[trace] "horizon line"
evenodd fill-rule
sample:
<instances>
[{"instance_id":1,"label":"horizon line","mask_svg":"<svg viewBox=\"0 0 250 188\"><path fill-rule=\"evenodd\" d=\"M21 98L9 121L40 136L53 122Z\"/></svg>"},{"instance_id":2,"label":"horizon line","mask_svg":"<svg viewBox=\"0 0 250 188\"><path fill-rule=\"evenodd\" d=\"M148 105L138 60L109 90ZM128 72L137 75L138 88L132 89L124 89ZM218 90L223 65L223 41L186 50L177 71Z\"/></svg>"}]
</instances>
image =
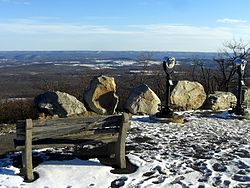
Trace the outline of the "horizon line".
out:
<instances>
[{"instance_id":1,"label":"horizon line","mask_svg":"<svg viewBox=\"0 0 250 188\"><path fill-rule=\"evenodd\" d=\"M158 53L156 52L166 53L171 52L178 53L182 52L180 53L221 53L223 52L213 51L181 51L183 50L178 51L170 50L166 51L162 50L0 50L0 52L153 52Z\"/></svg>"}]
</instances>

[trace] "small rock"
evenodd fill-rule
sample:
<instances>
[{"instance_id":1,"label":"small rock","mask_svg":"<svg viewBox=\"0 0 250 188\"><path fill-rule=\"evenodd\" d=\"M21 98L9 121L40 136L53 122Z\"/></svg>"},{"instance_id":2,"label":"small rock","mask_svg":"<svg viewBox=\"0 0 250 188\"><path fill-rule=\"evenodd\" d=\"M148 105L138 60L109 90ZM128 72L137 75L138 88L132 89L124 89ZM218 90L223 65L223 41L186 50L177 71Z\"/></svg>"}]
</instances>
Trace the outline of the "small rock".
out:
<instances>
[{"instance_id":1,"label":"small rock","mask_svg":"<svg viewBox=\"0 0 250 188\"><path fill-rule=\"evenodd\" d=\"M125 182L123 181L118 180L115 182L116 186L121 187L125 185Z\"/></svg>"},{"instance_id":2,"label":"small rock","mask_svg":"<svg viewBox=\"0 0 250 188\"><path fill-rule=\"evenodd\" d=\"M180 183L180 181L185 179L185 177L184 176L180 176L176 178L174 178L176 179L169 184L173 184L171 185L175 184Z\"/></svg>"},{"instance_id":3,"label":"small rock","mask_svg":"<svg viewBox=\"0 0 250 188\"><path fill-rule=\"evenodd\" d=\"M166 178L166 177L161 175L162 176L160 176L156 179L158 180L151 182L155 184L160 184L164 182Z\"/></svg>"},{"instance_id":4,"label":"small rock","mask_svg":"<svg viewBox=\"0 0 250 188\"><path fill-rule=\"evenodd\" d=\"M128 179L128 177L124 176L123 176L119 178L115 181L115 185L119 187L121 187L125 185L125 181L129 180Z\"/></svg>"},{"instance_id":5,"label":"small rock","mask_svg":"<svg viewBox=\"0 0 250 188\"><path fill-rule=\"evenodd\" d=\"M199 185L198 188L205 188L205 185Z\"/></svg>"},{"instance_id":6,"label":"small rock","mask_svg":"<svg viewBox=\"0 0 250 188\"><path fill-rule=\"evenodd\" d=\"M249 183L245 184L239 183L241 184L239 184L233 187L236 188L250 188L250 184Z\"/></svg>"},{"instance_id":7,"label":"small rock","mask_svg":"<svg viewBox=\"0 0 250 188\"><path fill-rule=\"evenodd\" d=\"M204 174L204 175L201 176L198 180L198 182L208 182L209 176Z\"/></svg>"},{"instance_id":8,"label":"small rock","mask_svg":"<svg viewBox=\"0 0 250 188\"><path fill-rule=\"evenodd\" d=\"M218 187L222 182L221 177L214 177L213 180L213 186L214 186Z\"/></svg>"},{"instance_id":9,"label":"small rock","mask_svg":"<svg viewBox=\"0 0 250 188\"><path fill-rule=\"evenodd\" d=\"M155 171L156 170L161 174L166 175L166 172L162 170L162 167L158 165L152 169Z\"/></svg>"},{"instance_id":10,"label":"small rock","mask_svg":"<svg viewBox=\"0 0 250 188\"><path fill-rule=\"evenodd\" d=\"M245 169L250 168L248 165L243 162L244 161L239 160L237 164L238 168L243 169Z\"/></svg>"},{"instance_id":11,"label":"small rock","mask_svg":"<svg viewBox=\"0 0 250 188\"><path fill-rule=\"evenodd\" d=\"M241 149L235 153L237 155L242 158L250 158L250 152L244 149Z\"/></svg>"},{"instance_id":12,"label":"small rock","mask_svg":"<svg viewBox=\"0 0 250 188\"><path fill-rule=\"evenodd\" d=\"M224 180L223 184L224 186L224 188L229 188L229 185L232 183L228 180Z\"/></svg>"},{"instance_id":13,"label":"small rock","mask_svg":"<svg viewBox=\"0 0 250 188\"><path fill-rule=\"evenodd\" d=\"M242 175L235 174L232 178L234 180L242 182L250 182L250 176Z\"/></svg>"},{"instance_id":14,"label":"small rock","mask_svg":"<svg viewBox=\"0 0 250 188\"><path fill-rule=\"evenodd\" d=\"M214 163L216 164L212 164L214 165L212 166L215 171L224 172L227 170L227 167L224 165L218 163Z\"/></svg>"},{"instance_id":15,"label":"small rock","mask_svg":"<svg viewBox=\"0 0 250 188\"><path fill-rule=\"evenodd\" d=\"M247 175L247 174L246 170L242 169L238 171L237 174L243 175Z\"/></svg>"},{"instance_id":16,"label":"small rock","mask_svg":"<svg viewBox=\"0 0 250 188\"><path fill-rule=\"evenodd\" d=\"M155 175L155 171L149 171L151 172L147 172L142 175L148 177L153 175L154 173Z\"/></svg>"}]
</instances>

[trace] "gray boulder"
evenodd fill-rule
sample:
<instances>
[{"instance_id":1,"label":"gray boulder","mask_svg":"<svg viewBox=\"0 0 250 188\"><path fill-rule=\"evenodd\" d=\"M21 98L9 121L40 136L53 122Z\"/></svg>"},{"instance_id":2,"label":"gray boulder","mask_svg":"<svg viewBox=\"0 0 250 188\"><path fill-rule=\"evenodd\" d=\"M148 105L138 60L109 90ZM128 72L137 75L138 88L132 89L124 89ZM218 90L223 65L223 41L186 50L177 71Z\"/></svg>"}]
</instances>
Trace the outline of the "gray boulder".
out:
<instances>
[{"instance_id":1,"label":"gray boulder","mask_svg":"<svg viewBox=\"0 0 250 188\"><path fill-rule=\"evenodd\" d=\"M206 99L206 94L203 87L200 83L196 82L186 81L179 81L173 90L171 94L170 101L173 106L174 109L181 110L194 110L200 108L203 104Z\"/></svg>"},{"instance_id":2,"label":"gray boulder","mask_svg":"<svg viewBox=\"0 0 250 188\"><path fill-rule=\"evenodd\" d=\"M39 108L40 111L46 114L54 116L65 117L82 114L86 112L86 108L85 108L83 103L81 102L75 97L66 93L58 91L55 92L49 91L35 97L34 101L35 105Z\"/></svg>"},{"instance_id":3,"label":"gray boulder","mask_svg":"<svg viewBox=\"0 0 250 188\"><path fill-rule=\"evenodd\" d=\"M250 120L250 109L248 108L246 109L245 109L243 117L245 119Z\"/></svg>"},{"instance_id":4,"label":"gray boulder","mask_svg":"<svg viewBox=\"0 0 250 188\"><path fill-rule=\"evenodd\" d=\"M250 108L250 89L245 89L243 97L243 103L246 107L247 105L247 108Z\"/></svg>"},{"instance_id":5,"label":"gray boulder","mask_svg":"<svg viewBox=\"0 0 250 188\"><path fill-rule=\"evenodd\" d=\"M207 107L212 110L215 111L227 110L235 105L237 100L236 96L233 93L229 92L215 91L215 93L214 94L210 94L207 99Z\"/></svg>"},{"instance_id":6,"label":"gray boulder","mask_svg":"<svg viewBox=\"0 0 250 188\"><path fill-rule=\"evenodd\" d=\"M154 114L158 112L158 106L161 102L157 95L146 85L144 84L142 84L136 87L137 88L132 89L126 102L125 107L130 113L135 114L147 114L149 115Z\"/></svg>"},{"instance_id":7,"label":"gray boulder","mask_svg":"<svg viewBox=\"0 0 250 188\"><path fill-rule=\"evenodd\" d=\"M105 76L101 75L101 76L93 78L93 79L90 83L89 87L84 93L84 98L90 109L99 114L106 115L110 114L114 114L115 111L117 107L119 99L117 95L116 94L116 84L114 78L112 77Z\"/></svg>"}]
</instances>

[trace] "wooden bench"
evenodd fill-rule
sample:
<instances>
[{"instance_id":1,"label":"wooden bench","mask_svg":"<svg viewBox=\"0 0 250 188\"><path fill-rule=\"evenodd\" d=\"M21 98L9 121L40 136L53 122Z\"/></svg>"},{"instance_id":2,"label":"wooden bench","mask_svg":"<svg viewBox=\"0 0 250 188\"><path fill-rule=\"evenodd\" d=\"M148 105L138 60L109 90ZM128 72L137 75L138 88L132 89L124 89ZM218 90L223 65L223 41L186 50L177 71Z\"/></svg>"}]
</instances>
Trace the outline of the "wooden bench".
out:
<instances>
[{"instance_id":1,"label":"wooden bench","mask_svg":"<svg viewBox=\"0 0 250 188\"><path fill-rule=\"evenodd\" d=\"M101 142L109 145L105 155L114 159L114 164L119 168L126 168L125 151L125 147L126 133L129 126L129 115L125 113L118 115L103 116L68 118L62 118L47 120L33 120L29 119L23 120L18 120L16 128L16 137L14 141L16 149L22 151L22 163L26 179L29 181L34 181L32 158L32 149L37 148L73 146L81 144L90 144L96 142Z\"/></svg>"}]
</instances>

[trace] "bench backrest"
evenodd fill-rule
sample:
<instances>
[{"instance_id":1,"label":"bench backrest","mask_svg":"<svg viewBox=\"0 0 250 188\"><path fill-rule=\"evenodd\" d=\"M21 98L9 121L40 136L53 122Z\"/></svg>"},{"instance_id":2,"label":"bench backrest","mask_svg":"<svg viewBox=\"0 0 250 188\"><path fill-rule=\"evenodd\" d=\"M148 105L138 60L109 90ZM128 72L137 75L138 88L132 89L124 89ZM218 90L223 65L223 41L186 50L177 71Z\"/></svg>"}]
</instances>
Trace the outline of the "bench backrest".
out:
<instances>
[{"instance_id":1,"label":"bench backrest","mask_svg":"<svg viewBox=\"0 0 250 188\"><path fill-rule=\"evenodd\" d=\"M98 141L105 142L103 143L117 142L119 135L126 134L127 129L129 125L129 118L128 114L121 114L117 115L105 116L85 117L69 118L64 118L45 120L33 120L29 119L25 120L21 120L17 122L15 143L16 149L22 149L25 145L25 140L27 137L27 131L31 130L32 140L32 146L36 148L43 147L46 145L74 145L80 143Z\"/></svg>"}]
</instances>

